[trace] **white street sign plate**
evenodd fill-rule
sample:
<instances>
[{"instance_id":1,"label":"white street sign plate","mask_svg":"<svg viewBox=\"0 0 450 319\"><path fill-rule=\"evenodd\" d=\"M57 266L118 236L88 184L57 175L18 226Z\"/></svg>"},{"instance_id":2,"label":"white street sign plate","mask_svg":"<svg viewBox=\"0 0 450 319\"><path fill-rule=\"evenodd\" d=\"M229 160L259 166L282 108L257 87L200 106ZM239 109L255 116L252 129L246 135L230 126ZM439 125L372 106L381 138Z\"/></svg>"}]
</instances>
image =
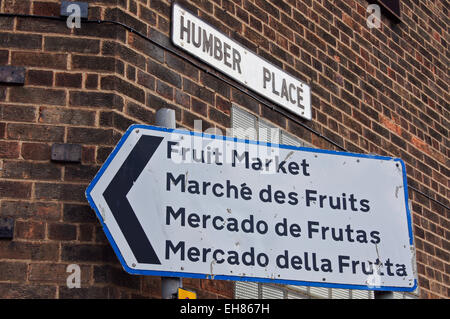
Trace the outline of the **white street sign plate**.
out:
<instances>
[{"instance_id":1,"label":"white street sign plate","mask_svg":"<svg viewBox=\"0 0 450 319\"><path fill-rule=\"evenodd\" d=\"M172 40L175 45L193 55L252 90L277 104L306 119L311 120L311 100L310 87L305 83L294 77L283 70L255 54L243 46L209 25L174 2L172 14Z\"/></svg>"},{"instance_id":2,"label":"white street sign plate","mask_svg":"<svg viewBox=\"0 0 450 319\"><path fill-rule=\"evenodd\" d=\"M139 125L134 125L129 128L87 189L87 198L97 215L109 240L126 271L133 274L270 282L287 284L362 289L410 291L415 289L413 242L404 162L399 159L305 148L251 141L179 130Z\"/></svg>"}]
</instances>

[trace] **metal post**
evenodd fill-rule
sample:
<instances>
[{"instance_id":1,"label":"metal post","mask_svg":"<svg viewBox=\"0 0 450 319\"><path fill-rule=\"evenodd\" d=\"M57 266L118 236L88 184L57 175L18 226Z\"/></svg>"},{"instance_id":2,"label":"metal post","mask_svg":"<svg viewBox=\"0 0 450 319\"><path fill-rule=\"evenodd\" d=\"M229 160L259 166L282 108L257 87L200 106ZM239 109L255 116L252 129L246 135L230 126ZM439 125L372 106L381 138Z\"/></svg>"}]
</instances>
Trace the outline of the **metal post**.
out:
<instances>
[{"instance_id":1,"label":"metal post","mask_svg":"<svg viewBox=\"0 0 450 319\"><path fill-rule=\"evenodd\" d=\"M394 299L394 295L392 291L374 291L374 299Z\"/></svg>"},{"instance_id":2,"label":"metal post","mask_svg":"<svg viewBox=\"0 0 450 319\"><path fill-rule=\"evenodd\" d=\"M162 283L161 281L162 289L162 299L176 299L177 297L178 292L178 288L182 288L182 279L179 277L161 277Z\"/></svg>"},{"instance_id":3,"label":"metal post","mask_svg":"<svg viewBox=\"0 0 450 319\"><path fill-rule=\"evenodd\" d=\"M172 299L176 298L178 292L178 288L182 288L182 279L178 277L161 277L162 299ZM169 128L176 128L176 124L175 111L171 109L161 108L156 112L156 116L155 125L162 127Z\"/></svg>"},{"instance_id":4,"label":"metal post","mask_svg":"<svg viewBox=\"0 0 450 319\"><path fill-rule=\"evenodd\" d=\"M176 125L175 110L170 109L166 108L161 108L156 112L156 116L155 125L162 127L171 128L176 128Z\"/></svg>"}]
</instances>

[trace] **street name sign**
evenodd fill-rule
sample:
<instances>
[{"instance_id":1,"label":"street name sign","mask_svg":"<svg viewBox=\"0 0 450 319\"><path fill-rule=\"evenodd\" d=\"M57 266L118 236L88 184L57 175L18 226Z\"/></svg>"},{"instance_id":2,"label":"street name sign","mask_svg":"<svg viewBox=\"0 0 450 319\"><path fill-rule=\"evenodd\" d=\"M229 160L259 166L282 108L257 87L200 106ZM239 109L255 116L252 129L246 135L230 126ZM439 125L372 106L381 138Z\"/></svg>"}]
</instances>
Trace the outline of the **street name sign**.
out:
<instances>
[{"instance_id":1,"label":"street name sign","mask_svg":"<svg viewBox=\"0 0 450 319\"><path fill-rule=\"evenodd\" d=\"M87 189L86 195L124 269L132 274L250 281L360 289L410 291L415 290L414 253L405 168L401 159L281 145L187 131L140 125L133 125L126 132Z\"/></svg>"},{"instance_id":2,"label":"street name sign","mask_svg":"<svg viewBox=\"0 0 450 319\"><path fill-rule=\"evenodd\" d=\"M172 42L178 47L184 50L237 81L248 88L305 119L311 120L311 94L309 85L298 79L266 60L260 57L200 19L174 2L172 10Z\"/></svg>"}]
</instances>

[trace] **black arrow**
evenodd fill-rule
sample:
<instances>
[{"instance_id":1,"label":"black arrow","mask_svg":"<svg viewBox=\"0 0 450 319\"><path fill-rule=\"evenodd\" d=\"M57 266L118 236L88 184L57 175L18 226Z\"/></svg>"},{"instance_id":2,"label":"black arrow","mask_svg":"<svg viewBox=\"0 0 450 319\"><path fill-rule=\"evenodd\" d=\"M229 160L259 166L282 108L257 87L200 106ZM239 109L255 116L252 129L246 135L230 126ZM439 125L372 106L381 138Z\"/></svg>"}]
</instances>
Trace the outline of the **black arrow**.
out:
<instances>
[{"instance_id":1,"label":"black arrow","mask_svg":"<svg viewBox=\"0 0 450 319\"><path fill-rule=\"evenodd\" d=\"M161 263L134 212L126 196L137 179L151 158L163 139L163 137L151 136L143 135L139 140L122 165L103 194L104 197L115 219L134 255L138 263L155 264L161 264Z\"/></svg>"}]
</instances>

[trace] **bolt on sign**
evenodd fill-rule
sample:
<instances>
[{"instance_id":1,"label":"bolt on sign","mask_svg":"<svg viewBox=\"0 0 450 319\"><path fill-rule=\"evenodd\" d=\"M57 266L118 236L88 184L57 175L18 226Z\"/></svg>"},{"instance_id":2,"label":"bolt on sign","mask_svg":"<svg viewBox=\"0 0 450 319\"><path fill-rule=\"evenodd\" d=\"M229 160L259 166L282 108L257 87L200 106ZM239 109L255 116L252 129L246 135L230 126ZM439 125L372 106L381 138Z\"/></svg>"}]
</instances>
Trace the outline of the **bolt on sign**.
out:
<instances>
[{"instance_id":1,"label":"bolt on sign","mask_svg":"<svg viewBox=\"0 0 450 319\"><path fill-rule=\"evenodd\" d=\"M252 90L288 110L306 119L311 120L311 106L310 87L305 83L295 78L281 69L253 53L243 46L201 20L174 2L172 14L172 40L175 45L193 55Z\"/></svg>"},{"instance_id":2,"label":"bolt on sign","mask_svg":"<svg viewBox=\"0 0 450 319\"><path fill-rule=\"evenodd\" d=\"M414 250L404 162L399 159L288 146L151 126L134 125L129 128L87 189L86 195L122 265L127 272L135 274L263 282L359 289L411 291L416 287L413 263Z\"/></svg>"}]
</instances>

